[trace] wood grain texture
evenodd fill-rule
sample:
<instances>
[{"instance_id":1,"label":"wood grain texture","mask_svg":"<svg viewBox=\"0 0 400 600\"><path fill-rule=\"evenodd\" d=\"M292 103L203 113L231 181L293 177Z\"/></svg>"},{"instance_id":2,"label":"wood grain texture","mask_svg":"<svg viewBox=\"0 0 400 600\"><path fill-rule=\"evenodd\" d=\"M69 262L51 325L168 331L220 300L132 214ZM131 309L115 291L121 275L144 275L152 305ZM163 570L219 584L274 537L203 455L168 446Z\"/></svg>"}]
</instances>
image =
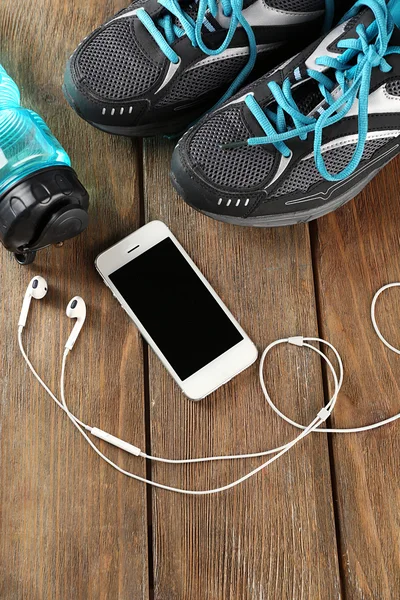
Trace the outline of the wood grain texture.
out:
<instances>
[{"instance_id":1,"label":"wood grain texture","mask_svg":"<svg viewBox=\"0 0 400 600\"><path fill-rule=\"evenodd\" d=\"M400 174L399 161L391 163L354 202L311 226L311 241L307 225L270 231L231 227L203 217L185 205L174 193L167 177L173 144L162 140L145 141L143 158L141 142L108 137L77 118L62 98L61 87L64 65L71 51L86 34L126 4L126 0L70 0L38 0L29 9L23 0L3 0L0 6L0 60L22 88L24 104L40 112L70 154L75 168L91 196L91 223L88 231L62 248L42 251L34 265L22 269L6 251L0 249L0 560L0 600L290 600L391 600L400 596L400 492L398 482L399 429L396 424L371 433L334 437L329 445L324 434L311 436L271 467L238 488L218 496L190 498L148 489L118 474L100 461L35 381L24 364L17 348L16 325L27 283L36 272L47 277L50 289L45 300L33 303L23 340L35 365L54 390L58 389L62 349L72 325L63 313L70 297L80 293L88 304L88 321L68 362L67 385L71 408L83 419L162 456L177 458L254 451L279 445L298 434L268 409L259 387L256 365L198 404L186 399L140 337L97 276L92 263L97 253L147 221L158 217L168 224L260 349L276 338L298 333L321 334L339 347L345 361L346 378L333 421L338 426L369 423L399 411L399 361L377 341L368 319L372 294L382 284L399 278L398 256L400 211L396 184ZM266 364L266 381L279 407L298 420L308 424L324 401L324 374L315 355L295 348L279 347ZM191 466L152 465L147 472L154 480L189 488L216 487L239 477L262 460ZM378 314L382 332L399 346L400 291L392 290L379 301ZM145 464L99 442L108 455L140 475L146 475ZM144 211L141 215L140 192L144 190Z\"/></svg>"},{"instance_id":2,"label":"wood grain texture","mask_svg":"<svg viewBox=\"0 0 400 600\"><path fill-rule=\"evenodd\" d=\"M242 486L218 496L189 498L153 490L154 600L276 600L338 599L340 591L327 443L324 435L318 435L306 440L291 453ZM311 335L317 332L310 245L306 226L272 231L237 228L210 220L193 211L178 198L168 180L168 161L173 147L170 142L145 142L144 183L147 220L158 218L167 223L260 349L275 338L306 331ZM297 433L268 409L259 387L256 364L205 400L196 403L187 400L179 391L156 357L150 353L150 399L151 449L154 454L171 457L198 456L256 451L274 447L294 437ZM273 354L266 368L267 381L280 406L303 422L309 423L323 402L320 365L311 354L285 347ZM218 486L237 478L258 464L260 460L186 467L158 465L152 468L153 479L178 486L201 489ZM193 298L193 311L201 309ZM307 375L297 381L298 373Z\"/></svg>"},{"instance_id":3,"label":"wood grain texture","mask_svg":"<svg viewBox=\"0 0 400 600\"><path fill-rule=\"evenodd\" d=\"M86 232L60 249L52 248L42 251L34 265L21 268L5 250L0 251L1 302L0 307L1 351L0 420L0 596L2 600L29 600L148 599L148 572L146 490L142 485L119 475L98 458L30 374L17 348L17 322L26 285L34 274L41 274L48 279L49 293L43 301L33 301L24 339L32 360L53 390L58 390L62 351L72 325L65 315L65 308L72 295L81 294L88 303L88 319L70 358L67 374L67 395L72 410L89 424L96 425L139 445L145 444L142 347L141 340L96 274L93 262L97 253L139 225L138 156L130 141L112 138L93 129L72 112L62 97L61 86L65 62L71 51L89 31L122 6L122 2L71 2L39 0L31 6L21 1L3 0L0 7L1 61L22 89L24 104L40 113L70 154L75 168L91 195L90 226ZM144 466L116 449L102 446L109 456L144 475Z\"/></svg>"},{"instance_id":4,"label":"wood grain texture","mask_svg":"<svg viewBox=\"0 0 400 600\"><path fill-rule=\"evenodd\" d=\"M370 305L374 294L383 284L400 280L399 253L399 235L400 209L398 187L400 176L400 163L397 159L385 168L357 198L337 212L318 221L313 230L321 319L321 333L338 348L344 361L345 375L343 389L334 412L333 423L339 427L360 426L378 421L400 412L399 386L400 376L400 359L384 347L375 334L370 319ZM332 439L341 553L340 560L344 583L344 597L353 600L391 600L400 596L400 497L399 474L400 436L399 424L395 422L380 429L360 434L337 435ZM400 292L395 288L384 293L377 303L377 318L383 334L396 346L400 345L399 315L400 311Z\"/></svg>"}]
</instances>

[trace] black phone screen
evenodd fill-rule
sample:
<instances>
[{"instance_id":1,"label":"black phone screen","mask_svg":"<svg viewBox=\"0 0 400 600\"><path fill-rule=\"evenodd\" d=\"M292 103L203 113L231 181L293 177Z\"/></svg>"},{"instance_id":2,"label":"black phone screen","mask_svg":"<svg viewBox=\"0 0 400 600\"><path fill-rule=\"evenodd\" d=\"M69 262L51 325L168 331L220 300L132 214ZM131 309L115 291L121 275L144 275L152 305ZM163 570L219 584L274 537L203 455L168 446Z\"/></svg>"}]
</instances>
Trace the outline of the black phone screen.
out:
<instances>
[{"instance_id":1,"label":"black phone screen","mask_svg":"<svg viewBox=\"0 0 400 600\"><path fill-rule=\"evenodd\" d=\"M243 336L226 314L176 246L171 238L166 238L108 276L177 374L181 380L185 380L222 354L243 340Z\"/></svg>"}]
</instances>

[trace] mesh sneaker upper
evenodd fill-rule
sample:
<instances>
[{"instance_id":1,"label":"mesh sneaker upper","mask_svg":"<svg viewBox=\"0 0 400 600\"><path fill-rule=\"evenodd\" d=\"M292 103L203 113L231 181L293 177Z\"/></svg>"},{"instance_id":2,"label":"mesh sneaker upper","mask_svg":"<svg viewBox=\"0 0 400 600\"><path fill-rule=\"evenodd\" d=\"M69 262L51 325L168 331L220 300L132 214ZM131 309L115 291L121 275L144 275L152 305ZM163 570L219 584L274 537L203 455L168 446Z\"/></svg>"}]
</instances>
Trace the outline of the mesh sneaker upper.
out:
<instances>
[{"instance_id":1,"label":"mesh sneaker upper","mask_svg":"<svg viewBox=\"0 0 400 600\"><path fill-rule=\"evenodd\" d=\"M89 88L98 95L104 98L112 100L125 100L145 92L155 83L161 72L161 65L154 62L139 48L132 33L130 20L122 19L110 24L96 35L84 45L82 50L79 54L79 68Z\"/></svg>"},{"instance_id":2,"label":"mesh sneaker upper","mask_svg":"<svg viewBox=\"0 0 400 600\"><path fill-rule=\"evenodd\" d=\"M392 80L386 84L386 91L391 95L396 96L400 96L400 80Z\"/></svg>"},{"instance_id":3,"label":"mesh sneaker upper","mask_svg":"<svg viewBox=\"0 0 400 600\"><path fill-rule=\"evenodd\" d=\"M287 11L297 11L299 12L323 10L325 5L324 0L268 0L268 4L272 7Z\"/></svg>"},{"instance_id":4,"label":"mesh sneaker upper","mask_svg":"<svg viewBox=\"0 0 400 600\"><path fill-rule=\"evenodd\" d=\"M240 6L232 2L231 6L218 4L218 10L214 10L214 3L205 6L205 14L199 14L199 0L180 0L160 4L157 0L136 0L117 13L83 40L69 59L65 73L63 89L67 101L79 116L93 125L108 132L124 135L168 135L181 133L220 101L229 97L245 84L250 82L314 38L322 25L324 14L324 0L244 0ZM244 185L255 185L263 176L262 169L251 169L248 178L242 166L242 178ZM246 164L243 151L239 151L225 160ZM267 154L263 151L251 151L251 157L260 156L267 170ZM241 20L240 11L251 29L255 26L252 34ZM218 180L225 181L221 172Z\"/></svg>"},{"instance_id":5,"label":"mesh sneaker upper","mask_svg":"<svg viewBox=\"0 0 400 600\"><path fill-rule=\"evenodd\" d=\"M315 184L323 179L314 162L314 157L310 157L309 159L301 161L295 166L284 181L271 195L271 197L277 197L299 191L306 192ZM348 145L336 147L323 153L324 161L328 170L334 173L339 173L350 161L355 149L356 144L348 144ZM370 140L366 142L362 158L362 160L369 160L377 150L388 142L390 138L385 138Z\"/></svg>"},{"instance_id":6,"label":"mesh sneaker upper","mask_svg":"<svg viewBox=\"0 0 400 600\"><path fill-rule=\"evenodd\" d=\"M197 130L190 142L189 153L191 158L197 165L212 185L235 188L249 188L259 185L268 175L274 162L274 155L268 152L262 146L246 147L227 150L220 148L222 144L246 138L250 135L243 120L240 107L232 107L209 118Z\"/></svg>"},{"instance_id":7,"label":"mesh sneaker upper","mask_svg":"<svg viewBox=\"0 0 400 600\"><path fill-rule=\"evenodd\" d=\"M190 100L204 93L218 88L222 85L228 85L237 75L247 62L248 57L243 55L215 63L211 62L203 66L196 67L185 72L169 92L157 106L165 106L186 100Z\"/></svg>"}]
</instances>

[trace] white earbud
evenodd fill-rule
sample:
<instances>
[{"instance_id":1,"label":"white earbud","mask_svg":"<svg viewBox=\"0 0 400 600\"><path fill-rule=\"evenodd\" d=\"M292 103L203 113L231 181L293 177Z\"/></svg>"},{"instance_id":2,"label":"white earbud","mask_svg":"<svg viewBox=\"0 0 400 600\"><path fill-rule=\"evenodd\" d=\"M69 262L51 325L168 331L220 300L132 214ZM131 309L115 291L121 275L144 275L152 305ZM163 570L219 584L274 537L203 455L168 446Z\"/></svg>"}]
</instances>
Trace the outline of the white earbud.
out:
<instances>
[{"instance_id":1,"label":"white earbud","mask_svg":"<svg viewBox=\"0 0 400 600\"><path fill-rule=\"evenodd\" d=\"M18 327L24 327L26 323L32 297L36 299L42 299L46 294L48 289L46 280L40 276L35 276L30 282L26 291L18 323Z\"/></svg>"},{"instance_id":2,"label":"white earbud","mask_svg":"<svg viewBox=\"0 0 400 600\"><path fill-rule=\"evenodd\" d=\"M76 296L71 299L67 307L66 311L66 315L70 318L76 318L77 321L71 333L65 346L66 349L72 350L72 349L81 330L85 321L86 315L86 306L84 300L80 296Z\"/></svg>"}]
</instances>

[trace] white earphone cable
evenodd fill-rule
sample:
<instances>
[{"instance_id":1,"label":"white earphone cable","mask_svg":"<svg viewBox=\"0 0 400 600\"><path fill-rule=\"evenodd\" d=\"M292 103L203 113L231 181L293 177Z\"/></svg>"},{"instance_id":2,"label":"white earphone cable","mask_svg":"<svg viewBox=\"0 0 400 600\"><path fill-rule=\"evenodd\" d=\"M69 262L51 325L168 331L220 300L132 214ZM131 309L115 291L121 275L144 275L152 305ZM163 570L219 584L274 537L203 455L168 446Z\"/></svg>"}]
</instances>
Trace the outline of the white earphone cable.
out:
<instances>
[{"instance_id":1,"label":"white earphone cable","mask_svg":"<svg viewBox=\"0 0 400 600\"><path fill-rule=\"evenodd\" d=\"M371 319L374 330L381 341L388 349L400 356L400 350L395 347L386 340L382 334L377 324L376 317L376 304L379 297L386 290L396 287L400 287L400 281L383 285L374 295L371 305ZM395 421L400 418L400 413L393 416L375 423L363 426L352 428L318 428L314 431L325 433L359 433L375 429L383 426ZM261 382L265 397L271 408L283 419L297 428L304 430L305 426L300 424L283 414L272 401L262 381ZM340 376L339 380L341 388L343 377L343 370L341 358L333 345L325 341L324 343L330 347L335 354L339 364L340 370ZM309 341L319 341L315 338L308 338Z\"/></svg>"},{"instance_id":2,"label":"white earphone cable","mask_svg":"<svg viewBox=\"0 0 400 600\"><path fill-rule=\"evenodd\" d=\"M254 458L276 453L286 448L290 443L270 450L253 453L233 455L224 455L209 457L186 459L173 459L158 457L141 452L140 456L153 461L161 462L171 464L184 464L225 460L247 459ZM332 364L328 357L317 348L305 343L302 344L319 354L325 361L333 376L335 384L335 391L334 395L326 407L330 407L330 411L332 411L342 384L343 378L343 367L342 362L338 353L328 342L318 338L301 338L303 340L315 341L328 345L333 348L339 363L339 379ZM298 340L300 344L300 338L285 338L273 342L264 350L260 359L259 370L259 378L261 387L266 398L269 404L273 404L267 391L264 378L264 364L268 353L276 346L283 343L290 343L296 345L292 340ZM280 416L284 415L276 408L276 411ZM306 427L301 428L306 430ZM282 417L287 420L285 416Z\"/></svg>"},{"instance_id":3,"label":"white earphone cable","mask_svg":"<svg viewBox=\"0 0 400 600\"><path fill-rule=\"evenodd\" d=\"M23 326L18 326L18 337L19 347L23 357L29 368L35 377L50 396L61 409L65 411L65 409L60 401L56 397L39 375L33 366L26 353L23 344L22 340L22 336ZM89 431L91 431L92 427L88 426L72 414L73 418L80 426Z\"/></svg>"},{"instance_id":4,"label":"white earphone cable","mask_svg":"<svg viewBox=\"0 0 400 600\"><path fill-rule=\"evenodd\" d=\"M66 348L63 356L60 382L61 394L61 403L54 395L35 370L24 349L22 341L22 333L23 327L19 326L18 331L18 339L21 352L31 371L53 400L65 411L67 415L96 453L109 464L123 474L155 487L184 494L195 495L204 495L218 493L229 489L243 482L256 474L284 454L308 434L315 431L326 433L355 433L370 430L384 425L400 418L400 413L374 424L353 428L338 429L334 428L320 428L330 415L334 407L343 382L344 373L342 360L336 348L330 343L319 338L312 337L304 338L300 336L277 340L271 343L264 351L260 360L259 372L260 382L265 398L272 409L283 419L292 425L303 430L295 439L277 448L255 453L206 457L187 459L171 459L147 455L147 454L121 440L114 438L118 443L109 441L122 448L126 446L134 448L135 452L130 452L147 459L172 464L184 464L222 460L246 459L260 457L270 454L276 454L272 458L240 478L222 487L206 490L190 490L172 487L146 479L121 468L102 453L89 437L84 430L91 432L95 435L96 428L90 427L78 419L70 412L65 399L65 377L66 361L70 349ZM273 402L266 388L263 371L266 356L274 347L283 343L289 343L300 347L304 346L316 352L326 363L334 378L334 393L326 406L320 410L317 416L307 427L291 419L279 410ZM373 326L380 340L392 351L400 355L400 350L388 343L381 333L376 323L375 312L376 302L380 294L385 290L392 287L400 286L400 283L393 283L382 287L374 296L371 307L371 318ZM324 352L306 342L314 342L328 346L334 352L339 368L337 374L333 365ZM106 432L100 432L110 437Z\"/></svg>"},{"instance_id":5,"label":"white earphone cable","mask_svg":"<svg viewBox=\"0 0 400 600\"><path fill-rule=\"evenodd\" d=\"M70 412L65 399L65 377L66 361L70 350L66 348L63 355L60 384L61 398L61 404L55 397L37 373L25 353L22 342L22 327L19 331L19 339L21 351L32 372L44 388L64 411L72 422L96 453L111 466L125 475L158 488L190 495L206 495L223 492L243 482L256 474L288 451L296 444L324 422L331 412L335 404L340 388L338 379L334 367L326 356L313 346L308 346L322 356L327 363L333 375L335 386L335 392L327 406L319 411L318 415L295 439L281 447L265 452L277 454L272 458L235 481L221 487L207 490L190 490L168 486L139 476L123 469L104 455L88 436L84 429L90 431L91 429L80 421ZM290 342L289 338L273 343L264 351L260 368L260 376L263 380L262 366L269 350L278 343ZM209 457L205 459L184 459L179 462L204 462L208 460L215 460L226 459L226 457ZM237 455L232 458L249 458L255 455ZM266 453L257 453L260 457ZM169 459L161 459L165 462Z\"/></svg>"},{"instance_id":6,"label":"white earphone cable","mask_svg":"<svg viewBox=\"0 0 400 600\"><path fill-rule=\"evenodd\" d=\"M60 383L62 403L65 411L70 419L86 440L98 455L110 465L124 475L155 487L170 491L188 495L209 495L222 492L232 488L240 484L255 475L277 459L303 438L313 431L314 428L320 425L330 412L322 409L319 414L305 430L301 432L299 436L286 445L284 449L264 463L240 478L226 485L217 488L205 490L191 490L169 486L142 477L125 470L120 467L101 452L77 422L69 410L65 400L64 385L66 361L69 350L65 350L62 362L61 379Z\"/></svg>"},{"instance_id":7,"label":"white earphone cable","mask_svg":"<svg viewBox=\"0 0 400 600\"><path fill-rule=\"evenodd\" d=\"M376 313L376 304L379 297L382 293L388 289L396 287L400 287L400 282L390 283L385 285L378 290L374 296L371 305L371 318L374 329L377 335L383 344L393 352L400 355L400 349L398 349L392 345L385 339L377 325L375 311Z\"/></svg>"}]
</instances>

